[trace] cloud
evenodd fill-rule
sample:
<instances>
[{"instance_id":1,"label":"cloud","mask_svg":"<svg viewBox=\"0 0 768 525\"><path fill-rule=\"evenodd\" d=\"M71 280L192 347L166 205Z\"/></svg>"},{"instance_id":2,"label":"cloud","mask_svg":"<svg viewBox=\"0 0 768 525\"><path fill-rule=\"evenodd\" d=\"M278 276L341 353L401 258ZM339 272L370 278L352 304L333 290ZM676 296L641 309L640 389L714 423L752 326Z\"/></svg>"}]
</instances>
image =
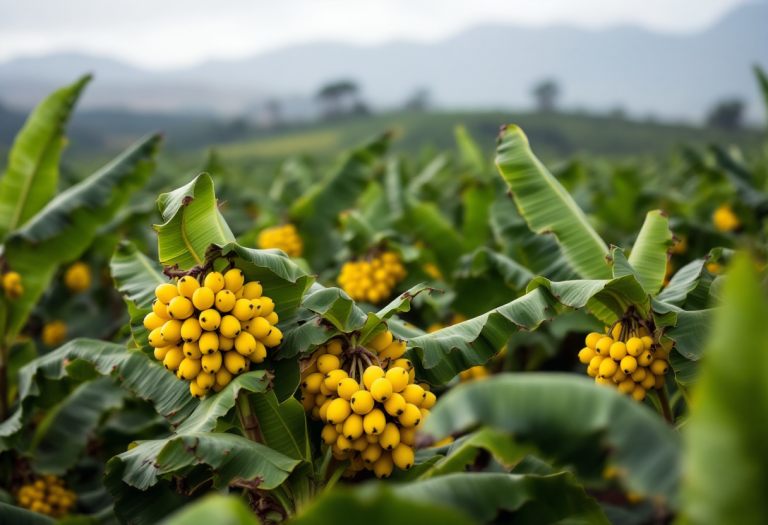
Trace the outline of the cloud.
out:
<instances>
[{"instance_id":1,"label":"cloud","mask_svg":"<svg viewBox=\"0 0 768 525\"><path fill-rule=\"evenodd\" d=\"M159 69L182 67L213 59L237 59L284 47L322 40L371 45L394 40L437 41L481 23L499 23L532 26L562 24L598 29L621 24L637 25L657 31L686 32L699 30L711 24L729 10L749 0L541 0L534 2L528 0L282 0L278 2L259 0L134 0L130 1L76 0L27 0L0 4L0 61L24 55L69 51L77 51L119 58L144 67Z\"/></svg>"}]
</instances>

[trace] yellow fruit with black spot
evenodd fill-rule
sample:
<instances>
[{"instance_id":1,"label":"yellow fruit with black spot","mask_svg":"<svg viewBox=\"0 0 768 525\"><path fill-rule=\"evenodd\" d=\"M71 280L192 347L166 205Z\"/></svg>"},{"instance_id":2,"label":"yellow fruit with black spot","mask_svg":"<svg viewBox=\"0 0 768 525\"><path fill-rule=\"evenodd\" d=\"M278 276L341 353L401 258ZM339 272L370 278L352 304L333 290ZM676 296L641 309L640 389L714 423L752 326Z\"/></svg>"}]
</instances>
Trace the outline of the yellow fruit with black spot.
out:
<instances>
[{"instance_id":1,"label":"yellow fruit with black spot","mask_svg":"<svg viewBox=\"0 0 768 525\"><path fill-rule=\"evenodd\" d=\"M243 324L244 329L247 331L257 339L262 339L266 337L268 333L272 330L272 326L268 322L267 320L261 317L256 317L248 321Z\"/></svg>"},{"instance_id":2,"label":"yellow fruit with black spot","mask_svg":"<svg viewBox=\"0 0 768 525\"><path fill-rule=\"evenodd\" d=\"M202 357L202 353L199 347L199 345L196 341L194 342L187 342L183 343L183 347L182 347L185 357L193 359L199 359Z\"/></svg>"},{"instance_id":3,"label":"yellow fruit with black spot","mask_svg":"<svg viewBox=\"0 0 768 525\"><path fill-rule=\"evenodd\" d=\"M325 354L320 356L317 360L317 364L319 372L325 375L334 370L338 370L340 367L340 361L338 357L330 354Z\"/></svg>"},{"instance_id":4,"label":"yellow fruit with black spot","mask_svg":"<svg viewBox=\"0 0 768 525\"><path fill-rule=\"evenodd\" d=\"M163 327L154 329L149 335L148 340L151 347L158 348L168 346L168 342L163 339L161 333Z\"/></svg>"},{"instance_id":5,"label":"yellow fruit with black spot","mask_svg":"<svg viewBox=\"0 0 768 525\"><path fill-rule=\"evenodd\" d=\"M262 343L266 346L271 348L277 346L281 343L283 339L283 335L281 331L276 327L272 327L270 331L267 336L261 339Z\"/></svg>"},{"instance_id":6,"label":"yellow fruit with black spot","mask_svg":"<svg viewBox=\"0 0 768 525\"><path fill-rule=\"evenodd\" d=\"M239 374L247 370L249 366L249 362L245 358L244 356L237 352L230 351L224 354L224 366L230 373L235 374Z\"/></svg>"},{"instance_id":7,"label":"yellow fruit with black spot","mask_svg":"<svg viewBox=\"0 0 768 525\"><path fill-rule=\"evenodd\" d=\"M307 392L314 395L320 393L320 384L324 381L325 377L322 373L317 372L311 374L304 378L303 382L301 383L301 387Z\"/></svg>"},{"instance_id":8,"label":"yellow fruit with black spot","mask_svg":"<svg viewBox=\"0 0 768 525\"><path fill-rule=\"evenodd\" d=\"M258 299L259 303L260 301L261 307L258 313L261 317L266 317L272 313L273 313L275 307L275 303L272 299L268 297L263 296Z\"/></svg>"},{"instance_id":9,"label":"yellow fruit with black spot","mask_svg":"<svg viewBox=\"0 0 768 525\"><path fill-rule=\"evenodd\" d=\"M402 426L407 427L415 427L419 425L421 421L422 417L420 409L414 405L407 403L403 413L399 417L398 415L398 420Z\"/></svg>"},{"instance_id":10,"label":"yellow fruit with black spot","mask_svg":"<svg viewBox=\"0 0 768 525\"><path fill-rule=\"evenodd\" d=\"M208 309L200 313L199 320L201 327L206 331L212 332L219 329L221 322L221 315L217 310L213 309Z\"/></svg>"},{"instance_id":11,"label":"yellow fruit with black spot","mask_svg":"<svg viewBox=\"0 0 768 525\"><path fill-rule=\"evenodd\" d=\"M599 369L599 376L603 378L610 378L615 374L618 369L618 363L610 358L605 358L601 363Z\"/></svg>"},{"instance_id":12,"label":"yellow fruit with black spot","mask_svg":"<svg viewBox=\"0 0 768 525\"><path fill-rule=\"evenodd\" d=\"M183 325L182 321L178 320L170 320L165 322L161 330L161 335L162 339L168 343L175 343L181 340L181 329Z\"/></svg>"},{"instance_id":13,"label":"yellow fruit with black spot","mask_svg":"<svg viewBox=\"0 0 768 525\"><path fill-rule=\"evenodd\" d=\"M352 442L362 436L364 432L363 423L363 416L353 413L352 413L343 421L343 435Z\"/></svg>"},{"instance_id":14,"label":"yellow fruit with black spot","mask_svg":"<svg viewBox=\"0 0 768 525\"><path fill-rule=\"evenodd\" d=\"M625 374L630 375L634 373L637 369L638 364L636 358L630 355L628 355L621 360L620 364L620 368Z\"/></svg>"},{"instance_id":15,"label":"yellow fruit with black spot","mask_svg":"<svg viewBox=\"0 0 768 525\"><path fill-rule=\"evenodd\" d=\"M204 286L209 289L215 294L221 291L224 287L224 277L221 273L217 272L211 272L205 277L204 282Z\"/></svg>"},{"instance_id":16,"label":"yellow fruit with black spot","mask_svg":"<svg viewBox=\"0 0 768 525\"><path fill-rule=\"evenodd\" d=\"M263 288L259 281L253 281L245 284L243 288L243 298L246 299L251 300L260 298L263 292Z\"/></svg>"},{"instance_id":17,"label":"yellow fruit with black spot","mask_svg":"<svg viewBox=\"0 0 768 525\"><path fill-rule=\"evenodd\" d=\"M585 345L589 348L594 351L599 340L606 336L606 335L594 332L589 334L588 334L585 340Z\"/></svg>"},{"instance_id":18,"label":"yellow fruit with black spot","mask_svg":"<svg viewBox=\"0 0 768 525\"><path fill-rule=\"evenodd\" d=\"M217 351L209 354L204 354L201 359L201 362L203 370L208 373L217 373L221 368L223 358L221 352Z\"/></svg>"},{"instance_id":19,"label":"yellow fruit with black spot","mask_svg":"<svg viewBox=\"0 0 768 525\"><path fill-rule=\"evenodd\" d=\"M646 376L640 384L645 390L650 390L654 388L656 383L656 379L654 375L651 373L647 373Z\"/></svg>"},{"instance_id":20,"label":"yellow fruit with black spot","mask_svg":"<svg viewBox=\"0 0 768 525\"><path fill-rule=\"evenodd\" d=\"M616 341L611 347L609 351L610 357L615 361L621 361L627 354L627 349L626 344L620 341Z\"/></svg>"},{"instance_id":21,"label":"yellow fruit with black spot","mask_svg":"<svg viewBox=\"0 0 768 525\"><path fill-rule=\"evenodd\" d=\"M650 370L654 375L658 376L662 376L667 373L669 366L668 362L664 360L659 359L655 359L650 366Z\"/></svg>"},{"instance_id":22,"label":"yellow fruit with black spot","mask_svg":"<svg viewBox=\"0 0 768 525\"><path fill-rule=\"evenodd\" d=\"M398 367L393 367L388 370L385 375L385 378L391 383L393 392L400 393L408 386L410 377L409 372L402 368Z\"/></svg>"},{"instance_id":23,"label":"yellow fruit with black spot","mask_svg":"<svg viewBox=\"0 0 768 525\"><path fill-rule=\"evenodd\" d=\"M277 313L273 311L273 312L263 318L268 321L270 325L274 326L275 325L279 322L279 317Z\"/></svg>"},{"instance_id":24,"label":"yellow fruit with black spot","mask_svg":"<svg viewBox=\"0 0 768 525\"><path fill-rule=\"evenodd\" d=\"M169 315L167 305L163 304L160 300L154 300L152 307L153 313L163 320L168 320L173 318Z\"/></svg>"},{"instance_id":25,"label":"yellow fruit with black spot","mask_svg":"<svg viewBox=\"0 0 768 525\"><path fill-rule=\"evenodd\" d=\"M199 287L193 294L192 298L192 302L195 308L201 311L209 309L213 307L215 300L215 294L210 288L206 287Z\"/></svg>"},{"instance_id":26,"label":"yellow fruit with black spot","mask_svg":"<svg viewBox=\"0 0 768 525\"><path fill-rule=\"evenodd\" d=\"M365 463L369 464L373 464L380 458L383 451L381 447L378 443L369 443L367 447L363 451L361 455Z\"/></svg>"},{"instance_id":27,"label":"yellow fruit with black spot","mask_svg":"<svg viewBox=\"0 0 768 525\"><path fill-rule=\"evenodd\" d=\"M645 378L647 374L647 370L646 369L642 367L638 367L631 375L631 379L636 383L641 383Z\"/></svg>"},{"instance_id":28,"label":"yellow fruit with black spot","mask_svg":"<svg viewBox=\"0 0 768 525\"><path fill-rule=\"evenodd\" d=\"M337 393L340 398L350 401L353 395L360 390L360 387L356 380L349 378L342 378L337 387Z\"/></svg>"},{"instance_id":29,"label":"yellow fruit with black spot","mask_svg":"<svg viewBox=\"0 0 768 525\"><path fill-rule=\"evenodd\" d=\"M151 331L156 329L162 327L166 320L161 318L153 312L146 315L143 321L143 325L149 330Z\"/></svg>"},{"instance_id":30,"label":"yellow fruit with black spot","mask_svg":"<svg viewBox=\"0 0 768 525\"><path fill-rule=\"evenodd\" d=\"M332 355L339 356L342 354L343 350L342 343L340 339L334 339L327 343L327 353Z\"/></svg>"},{"instance_id":31,"label":"yellow fruit with black spot","mask_svg":"<svg viewBox=\"0 0 768 525\"><path fill-rule=\"evenodd\" d=\"M332 392L336 392L340 381L348 377L347 371L340 370L332 370L325 374L324 382L323 383L328 390Z\"/></svg>"},{"instance_id":32,"label":"yellow fruit with black spot","mask_svg":"<svg viewBox=\"0 0 768 525\"><path fill-rule=\"evenodd\" d=\"M413 363L408 359L402 358L393 361L389 364L388 369L393 369L391 368L399 367L404 369L410 372L413 368Z\"/></svg>"},{"instance_id":33,"label":"yellow fruit with black spot","mask_svg":"<svg viewBox=\"0 0 768 525\"><path fill-rule=\"evenodd\" d=\"M199 399L206 395L207 391L198 385L196 381L190 381L190 391L191 395Z\"/></svg>"},{"instance_id":34,"label":"yellow fruit with black spot","mask_svg":"<svg viewBox=\"0 0 768 525\"><path fill-rule=\"evenodd\" d=\"M201 370L201 361L196 359L184 358L179 365L180 379L185 380L191 380L197 377Z\"/></svg>"},{"instance_id":35,"label":"yellow fruit with black spot","mask_svg":"<svg viewBox=\"0 0 768 525\"><path fill-rule=\"evenodd\" d=\"M249 360L254 363L260 363L264 361L267 356L267 352L266 348L260 341L256 341L255 349L248 357Z\"/></svg>"},{"instance_id":36,"label":"yellow fruit with black spot","mask_svg":"<svg viewBox=\"0 0 768 525\"><path fill-rule=\"evenodd\" d=\"M225 313L230 312L234 307L237 300L233 292L227 289L224 289L216 294L215 307L219 312Z\"/></svg>"},{"instance_id":37,"label":"yellow fruit with black spot","mask_svg":"<svg viewBox=\"0 0 768 525\"><path fill-rule=\"evenodd\" d=\"M234 293L238 291L243 287L245 278L243 272L239 269L235 268L231 269L224 274L224 288Z\"/></svg>"},{"instance_id":38,"label":"yellow fruit with black spot","mask_svg":"<svg viewBox=\"0 0 768 525\"><path fill-rule=\"evenodd\" d=\"M391 475L394 465L391 454L387 451L383 451L379 459L374 462L373 467L374 472L377 477L383 479L388 477Z\"/></svg>"},{"instance_id":39,"label":"yellow fruit with black spot","mask_svg":"<svg viewBox=\"0 0 768 525\"><path fill-rule=\"evenodd\" d=\"M198 340L202 334L202 328L200 324L198 319L191 317L183 322L181 327L180 334L182 340L186 342L194 342Z\"/></svg>"},{"instance_id":40,"label":"yellow fruit with black spot","mask_svg":"<svg viewBox=\"0 0 768 525\"><path fill-rule=\"evenodd\" d=\"M372 385L370 390L375 400L382 403L391 397L393 391L393 387L391 382L385 378L381 378L374 381Z\"/></svg>"},{"instance_id":41,"label":"yellow fruit with black spot","mask_svg":"<svg viewBox=\"0 0 768 525\"><path fill-rule=\"evenodd\" d=\"M436 402L436 397L434 393L428 391L426 394L424 401L421 405L420 408L422 408L429 409L433 407Z\"/></svg>"},{"instance_id":42,"label":"yellow fruit with black spot","mask_svg":"<svg viewBox=\"0 0 768 525\"><path fill-rule=\"evenodd\" d=\"M400 443L392 452L392 459L395 465L404 470L408 470L414 465L414 453L412 447L404 443Z\"/></svg>"},{"instance_id":43,"label":"yellow fruit with black spot","mask_svg":"<svg viewBox=\"0 0 768 525\"><path fill-rule=\"evenodd\" d=\"M184 358L184 355L181 349L176 346L172 347L174 348L169 349L165 356L163 360L163 365L167 370L176 371Z\"/></svg>"},{"instance_id":44,"label":"yellow fruit with black spot","mask_svg":"<svg viewBox=\"0 0 768 525\"><path fill-rule=\"evenodd\" d=\"M618 384L618 391L624 394L630 394L634 391L635 387L635 383L631 378L627 378Z\"/></svg>"},{"instance_id":45,"label":"yellow fruit with black spot","mask_svg":"<svg viewBox=\"0 0 768 525\"><path fill-rule=\"evenodd\" d=\"M163 347L158 347L154 348L154 350L153 354L156 360L161 361L163 361L169 350L175 346L176 345L171 345Z\"/></svg>"},{"instance_id":46,"label":"yellow fruit with black spot","mask_svg":"<svg viewBox=\"0 0 768 525\"><path fill-rule=\"evenodd\" d=\"M650 350L653 346L653 340L650 336L645 336L641 338L642 343L643 341L644 349L646 350Z\"/></svg>"},{"instance_id":47,"label":"yellow fruit with black spot","mask_svg":"<svg viewBox=\"0 0 768 525\"><path fill-rule=\"evenodd\" d=\"M610 337L603 337L597 342L595 351L600 355L604 357L609 355L611 346L614 344L614 340Z\"/></svg>"},{"instance_id":48,"label":"yellow fruit with black spot","mask_svg":"<svg viewBox=\"0 0 768 525\"><path fill-rule=\"evenodd\" d=\"M364 429L367 434L375 435L382 433L386 425L386 418L384 412L377 408L375 408L364 416Z\"/></svg>"},{"instance_id":49,"label":"yellow fruit with black spot","mask_svg":"<svg viewBox=\"0 0 768 525\"><path fill-rule=\"evenodd\" d=\"M381 360L389 359L392 361L396 360L402 357L406 350L406 341L401 341L395 340L386 348L382 351L377 354Z\"/></svg>"},{"instance_id":50,"label":"yellow fruit with black spot","mask_svg":"<svg viewBox=\"0 0 768 525\"><path fill-rule=\"evenodd\" d=\"M401 393L404 401L416 405L414 406L420 407L426 398L427 393L420 385L412 384L407 386Z\"/></svg>"},{"instance_id":51,"label":"yellow fruit with black spot","mask_svg":"<svg viewBox=\"0 0 768 525\"><path fill-rule=\"evenodd\" d=\"M335 443L337 439L339 434L335 431L335 426L330 424L326 424L323 429L321 433L321 438L324 444L330 446Z\"/></svg>"},{"instance_id":52,"label":"yellow fruit with black spot","mask_svg":"<svg viewBox=\"0 0 768 525\"><path fill-rule=\"evenodd\" d=\"M193 298L194 294L200 287L200 285L196 279L190 276L184 276L178 281L177 286L178 290L178 294L191 300Z\"/></svg>"},{"instance_id":53,"label":"yellow fruit with black spot","mask_svg":"<svg viewBox=\"0 0 768 525\"><path fill-rule=\"evenodd\" d=\"M166 305L168 305L174 298L180 296L177 287L172 284L168 283L164 283L157 286L155 290L155 294L159 301Z\"/></svg>"},{"instance_id":54,"label":"yellow fruit with black spot","mask_svg":"<svg viewBox=\"0 0 768 525\"><path fill-rule=\"evenodd\" d=\"M385 377L386 373L381 367L375 366L371 366L366 368L363 375L363 382L366 389L370 391L375 380Z\"/></svg>"},{"instance_id":55,"label":"yellow fruit with black spot","mask_svg":"<svg viewBox=\"0 0 768 525\"><path fill-rule=\"evenodd\" d=\"M234 340L234 344L236 351L240 354L244 356L248 356L253 353L256 349L256 345L257 341L255 339L250 333L246 332L241 332Z\"/></svg>"},{"instance_id":56,"label":"yellow fruit with black spot","mask_svg":"<svg viewBox=\"0 0 768 525\"><path fill-rule=\"evenodd\" d=\"M219 350L219 335L214 332L204 332L198 340L198 344L202 354L207 355L213 354Z\"/></svg>"},{"instance_id":57,"label":"yellow fruit with black spot","mask_svg":"<svg viewBox=\"0 0 768 525\"><path fill-rule=\"evenodd\" d=\"M638 365L644 367L649 367L653 361L653 356L651 352L645 349L642 354L637 357Z\"/></svg>"},{"instance_id":58,"label":"yellow fruit with black spot","mask_svg":"<svg viewBox=\"0 0 768 525\"><path fill-rule=\"evenodd\" d=\"M253 318L256 312L253 305L252 301L244 298L237 300L233 309L232 310L232 315L241 321L245 321L249 320Z\"/></svg>"},{"instance_id":59,"label":"yellow fruit with black spot","mask_svg":"<svg viewBox=\"0 0 768 525\"><path fill-rule=\"evenodd\" d=\"M620 367L617 371L611 378L613 382L618 384L625 380L627 378L627 374L622 371Z\"/></svg>"},{"instance_id":60,"label":"yellow fruit with black spot","mask_svg":"<svg viewBox=\"0 0 768 525\"><path fill-rule=\"evenodd\" d=\"M343 423L352 412L349 401L338 397L337 399L333 400L329 406L327 411L328 423L334 425Z\"/></svg>"},{"instance_id":61,"label":"yellow fruit with black spot","mask_svg":"<svg viewBox=\"0 0 768 525\"><path fill-rule=\"evenodd\" d=\"M593 357L589 364L589 367L598 370L602 362L606 359L606 356L600 355L595 355L597 356Z\"/></svg>"},{"instance_id":62,"label":"yellow fruit with black spot","mask_svg":"<svg viewBox=\"0 0 768 525\"><path fill-rule=\"evenodd\" d=\"M201 389L206 390L210 389L216 382L216 378L215 374L205 372L201 370L196 377L196 381L198 385Z\"/></svg>"},{"instance_id":63,"label":"yellow fruit with black spot","mask_svg":"<svg viewBox=\"0 0 768 525\"><path fill-rule=\"evenodd\" d=\"M242 327L240 322L237 318L232 315L227 315L222 318L219 330L221 334L225 337L233 339L241 333Z\"/></svg>"},{"instance_id":64,"label":"yellow fruit with black spot","mask_svg":"<svg viewBox=\"0 0 768 525\"><path fill-rule=\"evenodd\" d=\"M585 347L579 352L578 357L580 362L584 364L588 364L597 354L594 350L588 347Z\"/></svg>"},{"instance_id":65,"label":"yellow fruit with black spot","mask_svg":"<svg viewBox=\"0 0 768 525\"><path fill-rule=\"evenodd\" d=\"M632 337L627 341L626 346L627 353L631 356L636 357L640 355L645 349L642 339L636 337Z\"/></svg>"},{"instance_id":66,"label":"yellow fruit with black spot","mask_svg":"<svg viewBox=\"0 0 768 525\"><path fill-rule=\"evenodd\" d=\"M167 308L168 314L174 319L181 320L189 318L194 312L194 306L189 298L178 296L171 300Z\"/></svg>"},{"instance_id":67,"label":"yellow fruit with black spot","mask_svg":"<svg viewBox=\"0 0 768 525\"><path fill-rule=\"evenodd\" d=\"M379 446L385 450L394 450L400 443L400 432L396 424L390 422L385 425L384 431L379 436Z\"/></svg>"},{"instance_id":68,"label":"yellow fruit with black spot","mask_svg":"<svg viewBox=\"0 0 768 525\"><path fill-rule=\"evenodd\" d=\"M353 394L349 401L352 409L356 414L363 415L368 414L374 408L375 400L369 391L365 390L359 390Z\"/></svg>"}]
</instances>

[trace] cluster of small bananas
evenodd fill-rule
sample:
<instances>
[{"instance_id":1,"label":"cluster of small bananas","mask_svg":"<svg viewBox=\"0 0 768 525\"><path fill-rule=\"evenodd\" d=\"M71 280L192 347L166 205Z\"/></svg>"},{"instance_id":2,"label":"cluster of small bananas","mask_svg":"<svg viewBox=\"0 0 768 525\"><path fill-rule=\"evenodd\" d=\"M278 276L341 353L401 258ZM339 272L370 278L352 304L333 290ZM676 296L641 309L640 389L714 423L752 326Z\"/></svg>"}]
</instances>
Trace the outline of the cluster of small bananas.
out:
<instances>
[{"instance_id":1,"label":"cluster of small bananas","mask_svg":"<svg viewBox=\"0 0 768 525\"><path fill-rule=\"evenodd\" d=\"M396 284L404 279L407 274L398 254L394 252L385 252L380 255L369 260L349 261L344 264L339 275L338 282L345 292L355 301L366 301L372 304L376 304L389 297Z\"/></svg>"},{"instance_id":2,"label":"cluster of small bananas","mask_svg":"<svg viewBox=\"0 0 768 525\"><path fill-rule=\"evenodd\" d=\"M437 400L426 383L415 384L415 372L410 361L401 357L405 351L406 342L394 340L392 332L386 331L373 339L365 349L380 360L383 366L369 364L366 354L345 353L341 339L334 339L313 354L316 361L302 373L301 402L306 412L326 423L321 434L323 445L330 447L336 460L350 460L350 465L343 475L350 476L364 469L372 470L379 479L388 477L395 466L407 470L413 466L416 429L429 416L429 410Z\"/></svg>"},{"instance_id":3,"label":"cluster of small bananas","mask_svg":"<svg viewBox=\"0 0 768 525\"><path fill-rule=\"evenodd\" d=\"M79 261L70 266L64 273L64 284L69 291L75 294L83 292L89 289L91 284L91 273L89 264Z\"/></svg>"},{"instance_id":4,"label":"cluster of small bananas","mask_svg":"<svg viewBox=\"0 0 768 525\"><path fill-rule=\"evenodd\" d=\"M630 326L634 323L617 323L612 330L606 327L606 334L590 333L586 338L586 347L579 352L579 361L588 365L587 373L599 384L616 387L620 393L629 394L638 402L643 402L647 391L655 388L662 389L665 383L665 375L669 369L669 359L667 351L660 345L656 344L645 328Z\"/></svg>"},{"instance_id":5,"label":"cluster of small bananas","mask_svg":"<svg viewBox=\"0 0 768 525\"><path fill-rule=\"evenodd\" d=\"M267 355L266 347L275 347L282 342L283 335L277 327L278 315L274 312L275 304L271 298L262 295L263 290L260 282L245 283L242 270L232 269L223 275L214 271L205 276L202 287L194 277L184 276L175 285L170 283L159 285L155 291L157 299L153 304L153 311L144 318L144 326L150 330L149 344L155 348L154 355L169 370L175 372L179 379L190 381L190 393L199 399L212 389L217 393L228 384L234 376L248 371L251 363L262 363Z\"/></svg>"},{"instance_id":6,"label":"cluster of small bananas","mask_svg":"<svg viewBox=\"0 0 768 525\"><path fill-rule=\"evenodd\" d=\"M11 271L2 274L2 285L6 297L10 300L16 300L20 298L24 291L21 277L19 273Z\"/></svg>"},{"instance_id":7,"label":"cluster of small bananas","mask_svg":"<svg viewBox=\"0 0 768 525\"><path fill-rule=\"evenodd\" d=\"M77 497L74 492L66 489L64 485L64 480L52 475L45 475L27 484L23 485L14 491L14 496L20 507L58 519L68 514L75 505Z\"/></svg>"},{"instance_id":8,"label":"cluster of small bananas","mask_svg":"<svg viewBox=\"0 0 768 525\"><path fill-rule=\"evenodd\" d=\"M260 232L258 239L258 245L260 249L268 249L275 248L281 250L291 257L300 257L303 252L303 242L294 225L289 223L283 226L278 226L265 229Z\"/></svg>"},{"instance_id":9,"label":"cluster of small bananas","mask_svg":"<svg viewBox=\"0 0 768 525\"><path fill-rule=\"evenodd\" d=\"M65 323L59 320L57 320L44 325L41 338L43 343L48 346L54 347L60 345L67 338L67 327Z\"/></svg>"}]
</instances>

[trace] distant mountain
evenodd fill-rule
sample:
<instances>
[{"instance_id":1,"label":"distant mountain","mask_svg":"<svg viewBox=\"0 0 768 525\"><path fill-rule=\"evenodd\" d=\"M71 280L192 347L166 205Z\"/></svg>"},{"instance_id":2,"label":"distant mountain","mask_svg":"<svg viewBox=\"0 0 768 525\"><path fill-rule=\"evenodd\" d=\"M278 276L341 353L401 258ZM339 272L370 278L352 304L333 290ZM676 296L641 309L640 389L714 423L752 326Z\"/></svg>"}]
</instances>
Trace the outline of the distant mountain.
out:
<instances>
[{"instance_id":1,"label":"distant mountain","mask_svg":"<svg viewBox=\"0 0 768 525\"><path fill-rule=\"evenodd\" d=\"M232 115L250 114L269 97L287 101L285 107L297 115L312 112L311 97L323 83L343 77L357 80L367 100L376 107L396 107L418 88L428 88L436 105L454 108L486 108L531 107L531 88L542 79L553 78L561 85L563 108L605 111L620 107L632 115L699 120L717 100L735 96L747 101L750 118L762 121L763 110L751 67L758 63L768 70L768 2L740 6L707 30L691 35L660 34L630 26L594 31L561 26L536 29L510 26L482 26L435 44L400 42L373 47L359 47L334 43L318 43L292 47L243 60L209 62L190 68L159 72L142 70L110 59L74 54L19 59L0 64L0 102L10 107L28 108L55 87L91 70L97 77L83 101L83 107Z\"/></svg>"}]
</instances>

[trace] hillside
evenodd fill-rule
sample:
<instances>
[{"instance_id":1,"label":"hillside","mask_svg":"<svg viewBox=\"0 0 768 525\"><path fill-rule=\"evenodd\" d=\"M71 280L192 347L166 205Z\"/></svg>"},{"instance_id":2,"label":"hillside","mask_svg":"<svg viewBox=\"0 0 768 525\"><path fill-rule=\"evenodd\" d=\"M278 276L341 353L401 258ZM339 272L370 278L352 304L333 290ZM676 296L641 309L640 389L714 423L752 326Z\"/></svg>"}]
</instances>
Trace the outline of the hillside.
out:
<instances>
[{"instance_id":1,"label":"hillside","mask_svg":"<svg viewBox=\"0 0 768 525\"><path fill-rule=\"evenodd\" d=\"M531 107L531 86L545 78L555 78L563 88L562 106L573 110L579 108L601 111L619 107L642 119L651 114L668 119L698 120L720 98L738 96L747 101L750 118L756 121L761 115L760 99L749 68L756 63L768 68L768 47L764 34L768 23L768 2L740 6L705 31L683 35L662 34L628 26L589 31L565 26L538 28L507 26L481 26L434 44L396 42L363 48L332 42L319 42L271 52L243 60L210 62L186 69L147 71L111 59L69 54L19 59L0 65L0 101L10 106L29 108L47 92L85 72L94 71L97 79L83 100L83 108L105 108L227 115L254 115L267 97L282 99L285 113L305 117L314 111L310 99L322 83L347 76L358 81L367 100L378 108L396 108L419 87L428 89L438 107L471 109Z\"/></svg>"}]
</instances>

